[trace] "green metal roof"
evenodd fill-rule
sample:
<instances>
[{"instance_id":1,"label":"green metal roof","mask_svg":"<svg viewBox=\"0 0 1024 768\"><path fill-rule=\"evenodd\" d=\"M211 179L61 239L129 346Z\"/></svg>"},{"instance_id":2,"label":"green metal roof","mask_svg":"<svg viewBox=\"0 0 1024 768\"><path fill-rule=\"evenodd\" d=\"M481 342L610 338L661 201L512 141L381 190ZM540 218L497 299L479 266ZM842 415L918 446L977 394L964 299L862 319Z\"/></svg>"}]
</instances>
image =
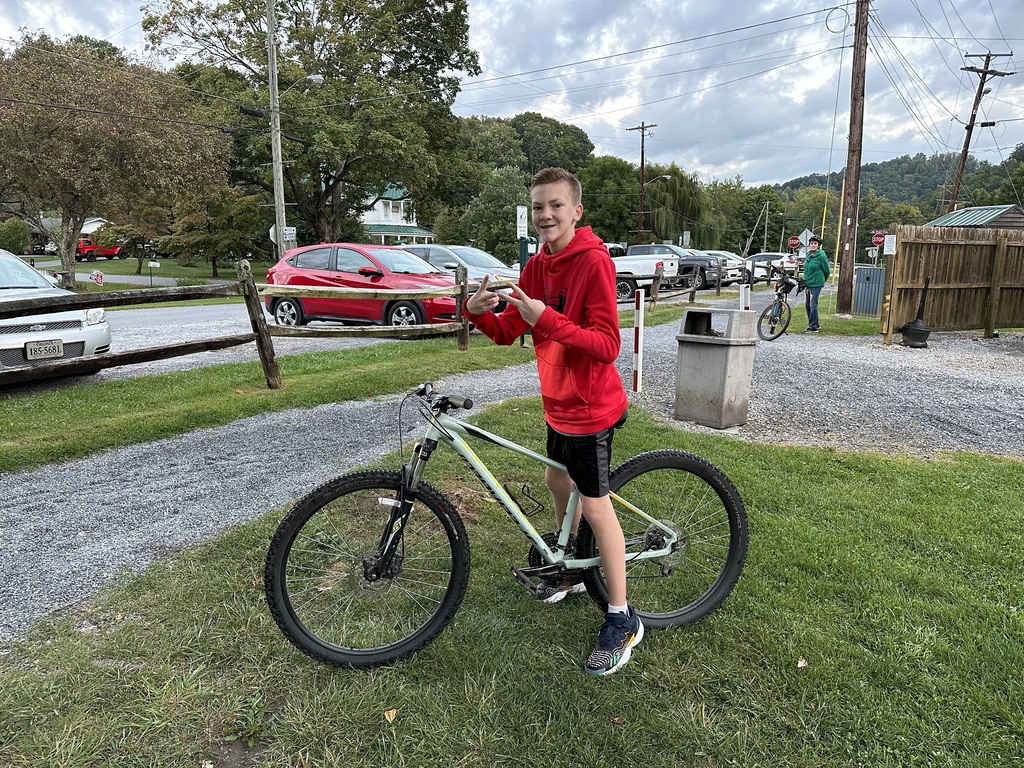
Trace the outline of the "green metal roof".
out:
<instances>
[{"instance_id":1,"label":"green metal roof","mask_svg":"<svg viewBox=\"0 0 1024 768\"><path fill-rule=\"evenodd\" d=\"M982 227L1016 209L1018 213L1024 213L1018 206L1012 204L997 206L983 206L966 208L950 212L928 223L924 226L949 226L972 227Z\"/></svg>"},{"instance_id":2,"label":"green metal roof","mask_svg":"<svg viewBox=\"0 0 1024 768\"><path fill-rule=\"evenodd\" d=\"M400 236L409 235L433 237L433 231L416 226L409 225L373 224L364 224L364 227L370 235L387 235Z\"/></svg>"}]
</instances>

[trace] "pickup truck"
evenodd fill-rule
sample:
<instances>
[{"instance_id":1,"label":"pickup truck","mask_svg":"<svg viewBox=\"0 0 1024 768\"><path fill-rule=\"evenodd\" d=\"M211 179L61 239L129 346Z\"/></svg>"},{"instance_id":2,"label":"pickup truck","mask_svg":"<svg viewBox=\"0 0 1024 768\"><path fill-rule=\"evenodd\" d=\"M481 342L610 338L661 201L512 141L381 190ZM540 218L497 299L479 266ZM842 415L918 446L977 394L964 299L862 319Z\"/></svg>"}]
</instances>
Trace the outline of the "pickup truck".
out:
<instances>
[{"instance_id":1,"label":"pickup truck","mask_svg":"<svg viewBox=\"0 0 1024 768\"><path fill-rule=\"evenodd\" d=\"M637 289L642 288L649 293L655 271L660 264L663 268L663 285L672 285L678 281L678 260L675 254L667 252L656 255L632 252L636 248L646 248L650 246L631 246L627 247L617 243L605 243L616 269L616 290L619 301L627 301L632 299Z\"/></svg>"},{"instance_id":2,"label":"pickup truck","mask_svg":"<svg viewBox=\"0 0 1024 768\"><path fill-rule=\"evenodd\" d=\"M697 290L716 283L719 279L717 260L700 251L684 248L670 244L647 244L645 245L631 245L626 250L626 259L631 258L653 260L658 259L666 261L665 281L668 287L689 287L695 281ZM668 260L675 262L676 268L669 278Z\"/></svg>"},{"instance_id":3,"label":"pickup truck","mask_svg":"<svg viewBox=\"0 0 1024 768\"><path fill-rule=\"evenodd\" d=\"M94 262L96 258L101 256L108 259L121 258L126 258L126 254L121 246L109 247L104 247L97 244L89 238L80 238L76 247L75 256L75 261L85 261Z\"/></svg>"}]
</instances>

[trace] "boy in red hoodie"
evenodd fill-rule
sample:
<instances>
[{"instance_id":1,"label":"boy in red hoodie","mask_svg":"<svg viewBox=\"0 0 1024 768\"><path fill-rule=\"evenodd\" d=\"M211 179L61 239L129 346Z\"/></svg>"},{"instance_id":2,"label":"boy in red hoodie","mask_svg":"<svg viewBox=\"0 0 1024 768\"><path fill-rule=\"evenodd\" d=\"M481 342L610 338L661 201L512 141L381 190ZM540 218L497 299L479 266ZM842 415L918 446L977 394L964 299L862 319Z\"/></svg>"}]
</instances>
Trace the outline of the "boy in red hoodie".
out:
<instances>
[{"instance_id":1,"label":"boy in red hoodie","mask_svg":"<svg viewBox=\"0 0 1024 768\"><path fill-rule=\"evenodd\" d=\"M596 536L609 594L609 607L597 643L584 666L586 673L605 676L619 670L630 658L631 650L643 637L644 628L635 610L627 606L624 537L610 499L608 482L613 430L625 423L628 401L615 363L620 347L614 265L601 239L589 227L575 228L583 213L581 185L574 175L561 168L544 168L531 181L532 222L543 244L538 254L528 261L501 315L492 313L500 297L489 289L487 277L464 306L476 327L498 344L510 345L531 327L548 435L547 456L567 466L567 473L549 467L544 478L552 494L557 523L562 524L573 483L579 489L582 512ZM547 602L556 602L568 594L585 590L580 576L574 573L541 582L536 595Z\"/></svg>"}]
</instances>

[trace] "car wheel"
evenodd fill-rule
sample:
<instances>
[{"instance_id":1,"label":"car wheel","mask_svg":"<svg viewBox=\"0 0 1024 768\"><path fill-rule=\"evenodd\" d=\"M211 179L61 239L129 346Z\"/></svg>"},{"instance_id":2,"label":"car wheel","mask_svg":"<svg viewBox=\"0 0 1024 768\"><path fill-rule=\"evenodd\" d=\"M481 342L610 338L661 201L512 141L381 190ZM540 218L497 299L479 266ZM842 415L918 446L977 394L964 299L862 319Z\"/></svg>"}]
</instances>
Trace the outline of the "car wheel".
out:
<instances>
[{"instance_id":1,"label":"car wheel","mask_svg":"<svg viewBox=\"0 0 1024 768\"><path fill-rule=\"evenodd\" d=\"M616 277L616 293L619 301L628 301L634 298L636 290L636 286L635 282L629 279L621 277Z\"/></svg>"},{"instance_id":2,"label":"car wheel","mask_svg":"<svg viewBox=\"0 0 1024 768\"><path fill-rule=\"evenodd\" d=\"M97 258L94 251L86 255L86 260L89 262L95 262Z\"/></svg>"},{"instance_id":3,"label":"car wheel","mask_svg":"<svg viewBox=\"0 0 1024 768\"><path fill-rule=\"evenodd\" d=\"M389 306L386 313L385 324L392 326L405 326L423 324L422 311L415 302L401 301Z\"/></svg>"},{"instance_id":4,"label":"car wheel","mask_svg":"<svg viewBox=\"0 0 1024 768\"><path fill-rule=\"evenodd\" d=\"M749 269L745 269L743 279L745 284L752 285L753 283L753 277L752 273Z\"/></svg>"},{"instance_id":5,"label":"car wheel","mask_svg":"<svg viewBox=\"0 0 1024 768\"><path fill-rule=\"evenodd\" d=\"M284 326L301 326L306 324L300 300L296 298L287 297L278 300L274 307L273 315L276 324Z\"/></svg>"}]
</instances>

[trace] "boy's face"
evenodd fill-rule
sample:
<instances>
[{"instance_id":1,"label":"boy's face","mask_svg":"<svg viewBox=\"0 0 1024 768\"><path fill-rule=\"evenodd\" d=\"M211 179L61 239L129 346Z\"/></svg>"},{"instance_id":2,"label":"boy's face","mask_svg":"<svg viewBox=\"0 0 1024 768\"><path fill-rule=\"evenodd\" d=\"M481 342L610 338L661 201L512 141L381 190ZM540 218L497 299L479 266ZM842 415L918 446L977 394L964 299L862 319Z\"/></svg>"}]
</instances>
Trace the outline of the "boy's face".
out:
<instances>
[{"instance_id":1,"label":"boy's face","mask_svg":"<svg viewBox=\"0 0 1024 768\"><path fill-rule=\"evenodd\" d=\"M573 238L575 225L582 216L583 208L581 203L573 203L571 189L567 182L560 181L554 183L537 185L531 190L532 212L532 221L540 240L548 243L550 252L556 253L565 247Z\"/></svg>"}]
</instances>

